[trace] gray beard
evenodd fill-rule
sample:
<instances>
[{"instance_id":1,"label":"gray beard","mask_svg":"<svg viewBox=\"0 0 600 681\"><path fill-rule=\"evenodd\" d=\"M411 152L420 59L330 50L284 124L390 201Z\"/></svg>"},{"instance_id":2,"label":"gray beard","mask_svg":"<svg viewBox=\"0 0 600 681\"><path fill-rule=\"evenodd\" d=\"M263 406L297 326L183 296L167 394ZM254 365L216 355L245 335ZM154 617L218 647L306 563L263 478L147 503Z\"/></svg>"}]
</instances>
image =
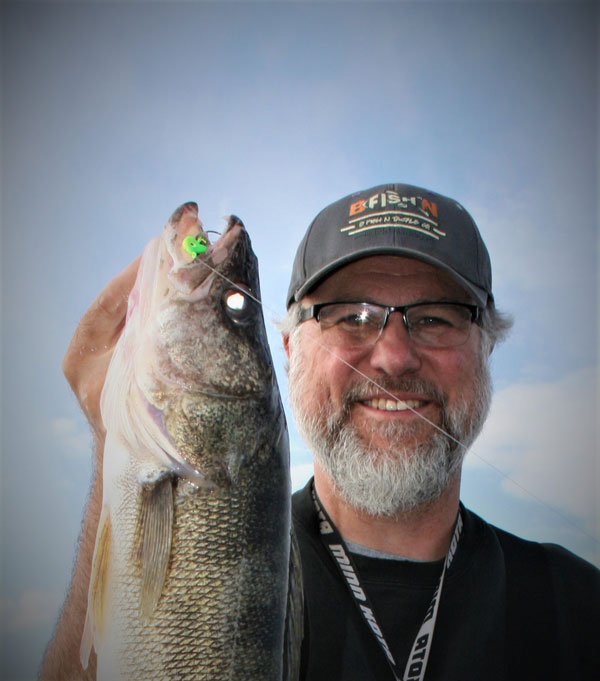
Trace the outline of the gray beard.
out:
<instances>
[{"instance_id":1,"label":"gray beard","mask_svg":"<svg viewBox=\"0 0 600 681\"><path fill-rule=\"evenodd\" d=\"M481 430L491 403L491 381L486 359L482 359L477 374L473 403L468 405L464 398L451 408L447 404L447 397L435 384L416 378L408 378L383 381L378 385L391 393L413 392L426 396L441 405L441 432L423 420L407 424L392 422L385 424L374 423L370 435L360 435L350 419L351 405L357 400L372 397L376 388L363 378L352 386L343 397L342 413L334 413L332 404L319 405L315 411L306 374L303 372L300 347L291 356L289 372L290 402L300 433L312 450L318 464L334 483L341 497L354 508L374 516L392 516L425 507L439 497L460 472L464 455ZM392 444L383 446L372 443L374 434ZM422 432L428 429L432 431L428 438L423 439Z\"/></svg>"}]
</instances>

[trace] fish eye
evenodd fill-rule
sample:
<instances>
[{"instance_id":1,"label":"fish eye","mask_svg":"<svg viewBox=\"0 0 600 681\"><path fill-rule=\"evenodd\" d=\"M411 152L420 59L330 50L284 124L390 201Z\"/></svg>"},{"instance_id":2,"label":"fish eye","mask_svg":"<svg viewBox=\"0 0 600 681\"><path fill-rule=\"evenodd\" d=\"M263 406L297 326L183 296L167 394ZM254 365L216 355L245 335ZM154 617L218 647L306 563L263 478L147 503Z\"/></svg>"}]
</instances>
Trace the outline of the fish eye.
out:
<instances>
[{"instance_id":1,"label":"fish eye","mask_svg":"<svg viewBox=\"0 0 600 681\"><path fill-rule=\"evenodd\" d=\"M231 292L225 296L225 303L230 310L235 311L241 311L245 308L247 304L247 300L245 296L240 292Z\"/></svg>"},{"instance_id":2,"label":"fish eye","mask_svg":"<svg viewBox=\"0 0 600 681\"><path fill-rule=\"evenodd\" d=\"M252 310L251 299L241 291L237 289L229 289L224 293L222 298L224 308L228 315L235 323L240 324L248 323L252 316Z\"/></svg>"}]
</instances>

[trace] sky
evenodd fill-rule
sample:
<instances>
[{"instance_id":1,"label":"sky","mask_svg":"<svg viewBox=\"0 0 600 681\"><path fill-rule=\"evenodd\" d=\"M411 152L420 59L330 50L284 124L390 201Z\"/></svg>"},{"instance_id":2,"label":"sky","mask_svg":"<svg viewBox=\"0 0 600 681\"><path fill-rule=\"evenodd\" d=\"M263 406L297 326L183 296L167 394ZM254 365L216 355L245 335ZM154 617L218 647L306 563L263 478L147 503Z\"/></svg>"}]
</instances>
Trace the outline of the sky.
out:
<instances>
[{"instance_id":1,"label":"sky","mask_svg":"<svg viewBox=\"0 0 600 681\"><path fill-rule=\"evenodd\" d=\"M133 260L181 202L195 200L206 228L221 229L224 216L234 213L243 218L259 260L263 300L273 358L289 421L293 482L299 488L310 477L311 455L299 437L288 409L284 354L273 321L282 317L294 251L311 219L325 205L356 190L387 182L406 182L433 189L463 202L476 221L491 253L496 303L516 318L513 332L491 357L495 394L489 420L465 461L462 500L490 522L532 540L556 542L600 566L598 431L598 4L576 2L142 2L49 2L2 3L1 162L2 287L1 532L2 679L16 681L34 678L68 584L91 473L91 437L59 366L78 319L107 282Z\"/></svg>"}]
</instances>

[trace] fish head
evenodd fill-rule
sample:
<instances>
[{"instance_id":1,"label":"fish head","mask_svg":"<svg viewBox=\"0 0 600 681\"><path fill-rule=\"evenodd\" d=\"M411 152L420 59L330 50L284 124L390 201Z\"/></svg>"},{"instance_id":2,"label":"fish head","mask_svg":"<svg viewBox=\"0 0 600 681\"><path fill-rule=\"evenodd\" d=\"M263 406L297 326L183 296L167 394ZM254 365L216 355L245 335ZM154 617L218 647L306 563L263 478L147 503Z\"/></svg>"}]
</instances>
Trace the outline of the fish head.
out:
<instances>
[{"instance_id":1,"label":"fish head","mask_svg":"<svg viewBox=\"0 0 600 681\"><path fill-rule=\"evenodd\" d=\"M133 384L130 412L136 411L136 429L149 433L179 475L218 486L234 484L244 465L260 454L261 443L276 436L282 428L282 413L261 307L257 260L252 250L249 237L239 217L231 216L221 237L212 244L198 217L198 206L187 202L176 210L167 223L161 236L151 242L144 253L137 280L130 296L126 327Z\"/></svg>"}]
</instances>

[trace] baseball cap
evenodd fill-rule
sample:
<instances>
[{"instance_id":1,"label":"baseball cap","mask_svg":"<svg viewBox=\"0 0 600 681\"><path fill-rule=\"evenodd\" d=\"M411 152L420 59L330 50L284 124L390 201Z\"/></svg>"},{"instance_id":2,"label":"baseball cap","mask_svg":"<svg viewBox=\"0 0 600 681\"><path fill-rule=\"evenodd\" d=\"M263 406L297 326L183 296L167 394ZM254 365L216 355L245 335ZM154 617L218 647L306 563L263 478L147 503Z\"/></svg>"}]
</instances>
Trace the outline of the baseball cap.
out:
<instances>
[{"instance_id":1,"label":"baseball cap","mask_svg":"<svg viewBox=\"0 0 600 681\"><path fill-rule=\"evenodd\" d=\"M491 265L488 252L473 218L461 204L454 200L430 190L407 184L384 184L353 193L325 207L313 220L300 244L294 261L287 299L287 307L308 293L336 270L358 259L378 254L397 255L419 259L442 269L472 294L476 302L484 307L489 299L493 300Z\"/></svg>"}]
</instances>

